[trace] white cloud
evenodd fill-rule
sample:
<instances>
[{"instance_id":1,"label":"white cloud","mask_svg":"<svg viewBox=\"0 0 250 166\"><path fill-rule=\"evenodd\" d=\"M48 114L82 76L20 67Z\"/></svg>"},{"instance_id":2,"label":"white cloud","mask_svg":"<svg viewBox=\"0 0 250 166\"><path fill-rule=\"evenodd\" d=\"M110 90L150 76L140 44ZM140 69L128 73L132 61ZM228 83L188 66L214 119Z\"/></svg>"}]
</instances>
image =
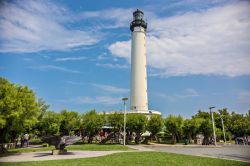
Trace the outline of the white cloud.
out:
<instances>
[{"instance_id":1,"label":"white cloud","mask_svg":"<svg viewBox=\"0 0 250 166\"><path fill-rule=\"evenodd\" d=\"M98 59L99 61L108 59L107 53L106 52L102 54L97 57L97 61Z\"/></svg>"},{"instance_id":2,"label":"white cloud","mask_svg":"<svg viewBox=\"0 0 250 166\"><path fill-rule=\"evenodd\" d=\"M43 1L44 2L34 1L14 1L8 2L6 1L1 4L0 10L0 38L1 42L0 47L0 52L35 52L45 50L67 50L84 47L85 46L92 45L98 42L100 38L98 33L93 33L90 31L86 31L75 29L66 28L65 24L69 24L73 20L71 14L64 8L55 4Z\"/></svg>"},{"instance_id":3,"label":"white cloud","mask_svg":"<svg viewBox=\"0 0 250 166\"><path fill-rule=\"evenodd\" d=\"M190 12L175 16L169 17L155 17L148 21L149 27L147 41L147 49L148 47L147 60L148 64L159 71L153 75L168 76L197 75L222 75L231 76L250 75L250 9L250 2L241 1L241 2L234 3L195 12ZM115 56L130 59L130 41L120 41L110 45L109 48L110 52Z\"/></svg>"},{"instance_id":4,"label":"white cloud","mask_svg":"<svg viewBox=\"0 0 250 166\"><path fill-rule=\"evenodd\" d=\"M101 89L107 92L114 93L128 93L129 91L129 89L115 87L115 86L106 85L98 84L92 84L93 86Z\"/></svg>"},{"instance_id":5,"label":"white cloud","mask_svg":"<svg viewBox=\"0 0 250 166\"><path fill-rule=\"evenodd\" d=\"M121 98L119 97L102 96L101 96L96 96L98 97L79 97L72 99L68 100L76 104L97 104L112 105L120 104L121 102Z\"/></svg>"},{"instance_id":6,"label":"white cloud","mask_svg":"<svg viewBox=\"0 0 250 166\"><path fill-rule=\"evenodd\" d=\"M56 58L55 61L79 61L87 59L86 57L65 57L61 58Z\"/></svg>"},{"instance_id":7,"label":"white cloud","mask_svg":"<svg viewBox=\"0 0 250 166\"><path fill-rule=\"evenodd\" d=\"M188 89L184 89L181 93L171 94L167 94L160 92L152 94L159 97L160 97L169 101L172 102L179 101L177 100L191 98L195 97L199 97L200 95L196 90L191 88L186 88Z\"/></svg>"},{"instance_id":8,"label":"white cloud","mask_svg":"<svg viewBox=\"0 0 250 166\"><path fill-rule=\"evenodd\" d=\"M81 82L67 81L68 84L82 86L86 84Z\"/></svg>"},{"instance_id":9,"label":"white cloud","mask_svg":"<svg viewBox=\"0 0 250 166\"><path fill-rule=\"evenodd\" d=\"M194 89L190 88L186 89L185 89L183 93L174 95L177 97L175 98L182 98L197 97L201 95Z\"/></svg>"},{"instance_id":10,"label":"white cloud","mask_svg":"<svg viewBox=\"0 0 250 166\"><path fill-rule=\"evenodd\" d=\"M50 70L65 72L72 73L77 73L75 74L80 73L81 73L80 71L76 70L74 70L63 67L52 65L43 65L39 66L33 66L29 68L45 71L52 71Z\"/></svg>"},{"instance_id":11,"label":"white cloud","mask_svg":"<svg viewBox=\"0 0 250 166\"><path fill-rule=\"evenodd\" d=\"M44 54L43 58L48 59L50 59L52 57L45 55Z\"/></svg>"},{"instance_id":12,"label":"white cloud","mask_svg":"<svg viewBox=\"0 0 250 166\"><path fill-rule=\"evenodd\" d=\"M130 66L126 65L117 64L105 63L97 63L96 66L104 67L111 68L122 69L126 69Z\"/></svg>"},{"instance_id":13,"label":"white cloud","mask_svg":"<svg viewBox=\"0 0 250 166\"><path fill-rule=\"evenodd\" d=\"M115 56L122 58L126 58L130 59L131 55L130 57L131 53L131 41L119 41L117 42L116 42L112 44L108 47L109 51Z\"/></svg>"},{"instance_id":14,"label":"white cloud","mask_svg":"<svg viewBox=\"0 0 250 166\"><path fill-rule=\"evenodd\" d=\"M23 58L23 60L29 62L33 60L34 59L28 58Z\"/></svg>"},{"instance_id":15,"label":"white cloud","mask_svg":"<svg viewBox=\"0 0 250 166\"><path fill-rule=\"evenodd\" d=\"M92 19L93 22L95 23L95 28L105 28L109 29L116 28L127 27L130 21L131 14L130 16L129 13L132 13L134 9L130 8L126 9L122 8L110 8L112 9L108 9L99 11L91 11L83 12L76 16L78 20L87 19ZM94 21L93 19L99 19L96 22L96 20Z\"/></svg>"}]
</instances>

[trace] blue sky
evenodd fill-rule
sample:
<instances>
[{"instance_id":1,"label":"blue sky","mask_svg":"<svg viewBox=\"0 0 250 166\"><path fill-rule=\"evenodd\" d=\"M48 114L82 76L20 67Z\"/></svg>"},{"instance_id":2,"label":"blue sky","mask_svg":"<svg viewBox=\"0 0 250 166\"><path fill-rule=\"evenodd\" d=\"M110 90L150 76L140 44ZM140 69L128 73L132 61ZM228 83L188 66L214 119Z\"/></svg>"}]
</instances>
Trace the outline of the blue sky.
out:
<instances>
[{"instance_id":1,"label":"blue sky","mask_svg":"<svg viewBox=\"0 0 250 166\"><path fill-rule=\"evenodd\" d=\"M225 108L240 113L246 113L250 108L250 10L250 3L246 1L199 1L195 0L177 1L118 1L114 0L104 1L70 1L58 0L56 1L1 1L0 12L0 75L17 84L27 85L35 91L38 97L42 98L51 105L50 109L56 111L66 108L73 111L84 112L94 108L98 111L113 111L122 109L121 97L129 97L130 79L130 34L129 25L132 19L132 12L138 8L144 11L148 24L147 39L148 83L149 108L160 111L165 116L169 114L180 114L188 118L200 109L206 111L210 105L220 108Z\"/></svg>"}]
</instances>

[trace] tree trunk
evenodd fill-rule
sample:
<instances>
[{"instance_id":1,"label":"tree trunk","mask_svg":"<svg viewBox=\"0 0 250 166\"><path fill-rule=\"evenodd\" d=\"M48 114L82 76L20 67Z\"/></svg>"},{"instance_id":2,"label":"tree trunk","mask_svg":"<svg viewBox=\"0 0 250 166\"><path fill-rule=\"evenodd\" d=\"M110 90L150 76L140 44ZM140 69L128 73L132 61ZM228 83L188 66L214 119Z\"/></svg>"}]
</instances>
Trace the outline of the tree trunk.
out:
<instances>
[{"instance_id":1,"label":"tree trunk","mask_svg":"<svg viewBox=\"0 0 250 166\"><path fill-rule=\"evenodd\" d=\"M203 142L202 144L205 145L209 145L209 138L208 137L204 137Z\"/></svg>"},{"instance_id":2,"label":"tree trunk","mask_svg":"<svg viewBox=\"0 0 250 166\"><path fill-rule=\"evenodd\" d=\"M189 143L192 143L192 139L191 134L188 135Z\"/></svg>"},{"instance_id":3,"label":"tree trunk","mask_svg":"<svg viewBox=\"0 0 250 166\"><path fill-rule=\"evenodd\" d=\"M149 138L147 135L142 143L144 144L148 144Z\"/></svg>"},{"instance_id":4,"label":"tree trunk","mask_svg":"<svg viewBox=\"0 0 250 166\"><path fill-rule=\"evenodd\" d=\"M136 144L140 144L140 137L141 139L140 133L136 133L135 142Z\"/></svg>"},{"instance_id":5,"label":"tree trunk","mask_svg":"<svg viewBox=\"0 0 250 166\"><path fill-rule=\"evenodd\" d=\"M91 144L92 144L93 138L93 136L89 136L88 143Z\"/></svg>"},{"instance_id":6,"label":"tree trunk","mask_svg":"<svg viewBox=\"0 0 250 166\"><path fill-rule=\"evenodd\" d=\"M159 137L155 135L155 140L156 138L157 143L160 143L160 138Z\"/></svg>"},{"instance_id":7,"label":"tree trunk","mask_svg":"<svg viewBox=\"0 0 250 166\"><path fill-rule=\"evenodd\" d=\"M174 134L172 134L172 144L176 144L176 135Z\"/></svg>"},{"instance_id":8,"label":"tree trunk","mask_svg":"<svg viewBox=\"0 0 250 166\"><path fill-rule=\"evenodd\" d=\"M7 151L7 150L4 146L4 144L0 144L0 154L6 153Z\"/></svg>"}]
</instances>

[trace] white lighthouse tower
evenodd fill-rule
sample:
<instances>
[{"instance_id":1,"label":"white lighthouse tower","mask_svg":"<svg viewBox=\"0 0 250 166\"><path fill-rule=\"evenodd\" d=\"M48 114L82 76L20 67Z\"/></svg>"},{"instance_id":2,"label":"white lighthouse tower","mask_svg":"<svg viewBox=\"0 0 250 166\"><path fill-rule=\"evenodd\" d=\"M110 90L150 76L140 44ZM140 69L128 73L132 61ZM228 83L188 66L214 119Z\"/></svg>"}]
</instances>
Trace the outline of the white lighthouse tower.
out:
<instances>
[{"instance_id":1,"label":"white lighthouse tower","mask_svg":"<svg viewBox=\"0 0 250 166\"><path fill-rule=\"evenodd\" d=\"M133 13L133 20L130 25L130 29L132 33L131 52L131 79L130 100L130 113L156 114L161 114L160 112L151 110L148 109L148 104L147 85L146 54L146 36L147 24L144 20L143 15L144 17L144 13L138 9Z\"/></svg>"}]
</instances>

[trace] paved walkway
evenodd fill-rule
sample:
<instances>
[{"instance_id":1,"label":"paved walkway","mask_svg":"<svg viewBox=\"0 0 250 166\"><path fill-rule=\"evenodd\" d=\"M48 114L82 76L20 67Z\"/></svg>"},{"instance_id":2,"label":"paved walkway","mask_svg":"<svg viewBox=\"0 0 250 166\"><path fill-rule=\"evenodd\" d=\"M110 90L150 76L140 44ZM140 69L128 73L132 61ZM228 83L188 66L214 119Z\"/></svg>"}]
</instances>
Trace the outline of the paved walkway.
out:
<instances>
[{"instance_id":1,"label":"paved walkway","mask_svg":"<svg viewBox=\"0 0 250 166\"><path fill-rule=\"evenodd\" d=\"M154 144L150 145L143 145L147 147L147 148L156 147L180 147L185 148L189 147L196 148L220 148L224 146L222 145L215 145L217 146L213 145L204 145L190 144L186 145L182 144L173 144L175 145L169 144Z\"/></svg>"},{"instance_id":2,"label":"paved walkway","mask_svg":"<svg viewBox=\"0 0 250 166\"><path fill-rule=\"evenodd\" d=\"M151 148L144 145L126 145L130 148L135 149L139 151L154 151L156 150L152 149Z\"/></svg>"},{"instance_id":3,"label":"paved walkway","mask_svg":"<svg viewBox=\"0 0 250 166\"><path fill-rule=\"evenodd\" d=\"M17 154L12 155L4 157L0 157L0 162L17 162L32 161L36 161L51 160L70 159L80 158L95 157L103 156L111 154L121 152L125 152L123 151L68 151L68 153L64 155L52 155L51 151L46 151L42 152L32 152Z\"/></svg>"},{"instance_id":4,"label":"paved walkway","mask_svg":"<svg viewBox=\"0 0 250 166\"><path fill-rule=\"evenodd\" d=\"M31 152L25 153L15 154L8 156L4 157L0 157L0 162L16 162L35 161L53 160L68 159L83 158L96 157L103 156L115 153L126 152L135 152L135 150L131 150L133 151L68 151L68 153L64 155L53 155L52 156L51 151L37 152ZM135 149L138 151L154 151L153 149L147 148L140 145L128 145L129 148Z\"/></svg>"},{"instance_id":5,"label":"paved walkway","mask_svg":"<svg viewBox=\"0 0 250 166\"><path fill-rule=\"evenodd\" d=\"M147 146L147 148L150 148L156 151L183 154L198 156L202 156L216 158L221 158L225 159L242 161L246 162L250 162L250 146L248 145L230 145L222 146L224 145L218 146L199 146L195 145L191 146L175 146L167 145L169 146L161 145L154 145L152 146Z\"/></svg>"}]
</instances>

